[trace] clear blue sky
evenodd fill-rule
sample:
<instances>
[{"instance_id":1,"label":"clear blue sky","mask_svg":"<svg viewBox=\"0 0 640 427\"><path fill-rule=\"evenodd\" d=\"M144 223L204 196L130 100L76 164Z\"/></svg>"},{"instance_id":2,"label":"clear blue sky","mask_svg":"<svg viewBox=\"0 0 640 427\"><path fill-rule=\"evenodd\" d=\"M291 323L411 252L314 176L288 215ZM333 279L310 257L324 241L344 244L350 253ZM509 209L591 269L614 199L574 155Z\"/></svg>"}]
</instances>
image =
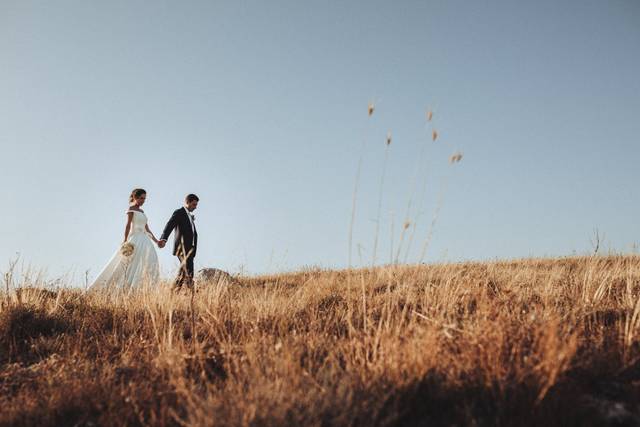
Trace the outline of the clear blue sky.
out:
<instances>
[{"instance_id":1,"label":"clear blue sky","mask_svg":"<svg viewBox=\"0 0 640 427\"><path fill-rule=\"evenodd\" d=\"M0 6L0 213L0 271L17 251L32 266L47 268L52 275L89 269L94 277L121 241L129 191L136 186L148 189L146 210L156 235L187 192L196 192L202 199L196 214L201 241L195 267L212 266L255 273L295 269L307 265L345 267L353 187L362 143L366 139L354 235L354 261L370 261L387 131L393 134L382 204L379 257L389 261L392 210L397 244L416 169L419 177L411 215L413 221L422 199L410 260L416 262L440 193L444 196L427 259L431 261L566 255L588 252L594 227L605 233L605 248L627 252L640 240L638 186L640 151L640 4L637 0L511 1L184 1L1 1ZM431 107L440 138L430 142L424 114ZM160 255L165 275L176 264L166 248ZM461 163L449 166L448 156L459 149L465 154ZM367 103L376 100L376 113L368 119Z\"/></svg>"}]
</instances>

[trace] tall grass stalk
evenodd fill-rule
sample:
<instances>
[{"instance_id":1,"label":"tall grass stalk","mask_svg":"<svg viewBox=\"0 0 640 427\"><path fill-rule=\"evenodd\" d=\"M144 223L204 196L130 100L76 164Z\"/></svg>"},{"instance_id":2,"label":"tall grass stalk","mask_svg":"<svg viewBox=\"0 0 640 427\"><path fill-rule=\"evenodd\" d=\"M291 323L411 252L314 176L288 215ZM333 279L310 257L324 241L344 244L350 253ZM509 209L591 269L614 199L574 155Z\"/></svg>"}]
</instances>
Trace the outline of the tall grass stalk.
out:
<instances>
[{"instance_id":1,"label":"tall grass stalk","mask_svg":"<svg viewBox=\"0 0 640 427\"><path fill-rule=\"evenodd\" d=\"M379 234L381 217L382 204L384 183L388 160L389 155L389 151L392 140L391 133L389 132L386 139L385 148L385 152L380 182L379 186L378 203L376 218L376 227L374 237L374 241L372 255L372 261L371 266L374 267L376 263L377 259L377 251Z\"/></svg>"},{"instance_id":2,"label":"tall grass stalk","mask_svg":"<svg viewBox=\"0 0 640 427\"><path fill-rule=\"evenodd\" d=\"M361 151L358 162L352 198L352 206L349 230L348 249L348 267L351 268L352 264L352 254L353 234L353 230L355 222L356 212L356 204L363 159L365 154L371 118L375 110L375 106L373 103L369 103L368 108L368 118L362 143Z\"/></svg>"},{"instance_id":3,"label":"tall grass stalk","mask_svg":"<svg viewBox=\"0 0 640 427\"><path fill-rule=\"evenodd\" d=\"M433 232L437 221L439 216L440 211L442 207L444 199L444 195L446 191L449 182L445 179L443 183L437 199L437 203L427 233L421 252L420 257L418 263L422 264L426 256L428 248L431 242L433 236Z\"/></svg>"},{"instance_id":4,"label":"tall grass stalk","mask_svg":"<svg viewBox=\"0 0 640 427\"><path fill-rule=\"evenodd\" d=\"M419 199L415 216L411 226L411 231L405 252L404 263L407 264L411 249L418 225L418 220L420 216L426 190L428 172L425 167L421 190L419 194ZM432 110L428 110L426 114L425 131L428 134L431 129L431 141L435 142L437 138L437 133L433 133L434 131L432 122L433 114ZM419 168L423 165L425 153L428 142L426 140L422 146L418 164L418 169L416 172L416 178L418 175Z\"/></svg>"}]
</instances>

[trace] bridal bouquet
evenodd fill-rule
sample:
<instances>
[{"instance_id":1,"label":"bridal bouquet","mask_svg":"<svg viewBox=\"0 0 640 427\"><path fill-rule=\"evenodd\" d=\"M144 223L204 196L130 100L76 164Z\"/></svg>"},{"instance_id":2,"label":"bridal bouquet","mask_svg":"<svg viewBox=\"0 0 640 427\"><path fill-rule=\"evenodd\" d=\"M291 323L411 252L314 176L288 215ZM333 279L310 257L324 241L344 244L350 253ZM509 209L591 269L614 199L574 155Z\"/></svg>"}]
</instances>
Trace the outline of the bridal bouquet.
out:
<instances>
[{"instance_id":1,"label":"bridal bouquet","mask_svg":"<svg viewBox=\"0 0 640 427\"><path fill-rule=\"evenodd\" d=\"M134 251L135 247L132 243L128 242L124 242L121 246L120 251L123 256L128 257L132 255Z\"/></svg>"}]
</instances>

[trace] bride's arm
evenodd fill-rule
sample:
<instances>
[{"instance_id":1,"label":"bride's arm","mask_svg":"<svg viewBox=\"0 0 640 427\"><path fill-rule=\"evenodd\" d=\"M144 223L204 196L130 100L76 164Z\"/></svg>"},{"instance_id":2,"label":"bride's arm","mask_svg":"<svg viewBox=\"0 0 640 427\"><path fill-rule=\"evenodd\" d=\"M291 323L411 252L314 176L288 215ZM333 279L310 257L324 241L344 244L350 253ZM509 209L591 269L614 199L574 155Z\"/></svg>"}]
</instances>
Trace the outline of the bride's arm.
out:
<instances>
[{"instance_id":1,"label":"bride's arm","mask_svg":"<svg viewBox=\"0 0 640 427\"><path fill-rule=\"evenodd\" d=\"M133 215L133 212L127 212L127 218L128 216L127 222L125 227L124 242L126 242L128 238L129 232L130 232Z\"/></svg>"},{"instance_id":2,"label":"bride's arm","mask_svg":"<svg viewBox=\"0 0 640 427\"><path fill-rule=\"evenodd\" d=\"M151 231L148 225L145 225L145 228L147 232L150 236L154 242L155 243L156 243L157 245L158 241Z\"/></svg>"}]
</instances>

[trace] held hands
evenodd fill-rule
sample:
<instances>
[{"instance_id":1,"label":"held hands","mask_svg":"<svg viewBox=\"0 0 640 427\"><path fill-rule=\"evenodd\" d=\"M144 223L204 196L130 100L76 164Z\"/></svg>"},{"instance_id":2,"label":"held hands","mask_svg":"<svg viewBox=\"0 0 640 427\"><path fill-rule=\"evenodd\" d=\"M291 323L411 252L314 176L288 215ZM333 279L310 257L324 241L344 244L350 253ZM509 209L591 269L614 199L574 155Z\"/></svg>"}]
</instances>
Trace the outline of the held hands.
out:
<instances>
[{"instance_id":1,"label":"held hands","mask_svg":"<svg viewBox=\"0 0 640 427\"><path fill-rule=\"evenodd\" d=\"M164 248L166 244L166 241L164 240L159 240L157 243L158 247L160 248Z\"/></svg>"}]
</instances>

